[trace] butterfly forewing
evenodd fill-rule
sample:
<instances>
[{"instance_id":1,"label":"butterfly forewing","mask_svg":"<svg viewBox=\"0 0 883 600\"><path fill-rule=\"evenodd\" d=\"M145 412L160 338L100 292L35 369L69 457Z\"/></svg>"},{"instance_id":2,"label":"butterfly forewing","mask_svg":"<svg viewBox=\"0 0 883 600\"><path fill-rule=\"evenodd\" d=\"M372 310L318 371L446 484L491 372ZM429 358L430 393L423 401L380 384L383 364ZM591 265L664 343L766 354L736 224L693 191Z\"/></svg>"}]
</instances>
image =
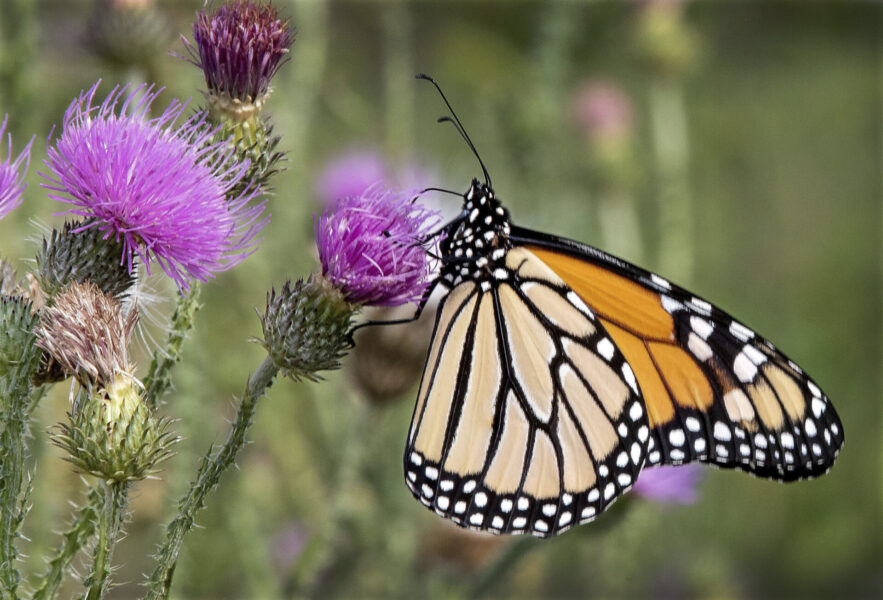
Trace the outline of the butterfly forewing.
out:
<instances>
[{"instance_id":1,"label":"butterfly forewing","mask_svg":"<svg viewBox=\"0 0 883 600\"><path fill-rule=\"evenodd\" d=\"M440 309L405 453L405 474L410 489L421 502L463 526L500 533L530 533L541 536L557 533L575 524L593 519L633 484L646 458L650 431L635 375L600 321L577 295L537 257L521 249L514 249L505 258L506 269L491 282L464 282L453 287Z\"/></svg>"},{"instance_id":2,"label":"butterfly forewing","mask_svg":"<svg viewBox=\"0 0 883 600\"><path fill-rule=\"evenodd\" d=\"M843 442L841 422L818 386L795 364L768 342L718 308L657 276L585 245L520 229L512 236L522 242L570 286L595 313L631 366L640 384L653 432L648 450L649 464L679 464L697 460L748 471L762 476L787 480L811 477L829 470Z\"/></svg>"}]
</instances>

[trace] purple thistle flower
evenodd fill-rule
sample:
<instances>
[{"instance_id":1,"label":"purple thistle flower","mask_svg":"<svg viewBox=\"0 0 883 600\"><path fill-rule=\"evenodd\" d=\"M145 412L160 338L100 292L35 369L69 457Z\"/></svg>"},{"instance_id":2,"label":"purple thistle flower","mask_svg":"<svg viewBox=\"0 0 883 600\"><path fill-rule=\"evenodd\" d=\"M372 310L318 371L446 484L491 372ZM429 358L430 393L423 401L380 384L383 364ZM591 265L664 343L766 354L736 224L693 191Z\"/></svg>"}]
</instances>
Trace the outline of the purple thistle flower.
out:
<instances>
[{"instance_id":1,"label":"purple thistle flower","mask_svg":"<svg viewBox=\"0 0 883 600\"><path fill-rule=\"evenodd\" d=\"M679 466L663 466L647 468L642 471L634 486L635 493L649 500L665 503L686 504L694 504L697 498L697 486L702 477L702 469L697 463Z\"/></svg>"},{"instance_id":2,"label":"purple thistle flower","mask_svg":"<svg viewBox=\"0 0 883 600\"><path fill-rule=\"evenodd\" d=\"M439 219L438 214L413 201L414 195L402 192L391 192L375 187L358 196L341 199L336 206L327 208L315 224L315 233L324 276L343 293L347 301L356 304L395 306L420 300L430 281L431 269L426 249L426 238Z\"/></svg>"},{"instance_id":3,"label":"purple thistle flower","mask_svg":"<svg viewBox=\"0 0 883 600\"><path fill-rule=\"evenodd\" d=\"M29 165L31 146L33 142L33 137L18 156L12 161L12 142L11 135L7 135L8 143L6 159L0 162L0 220L21 203L22 199L22 194L26 186L23 179ZM8 116L6 116L0 126L0 143L6 130ZM21 169L23 163L25 168Z\"/></svg>"},{"instance_id":4,"label":"purple thistle flower","mask_svg":"<svg viewBox=\"0 0 883 600\"><path fill-rule=\"evenodd\" d=\"M316 193L324 206L332 206L338 199L360 196L373 186L388 183L387 166L382 156L376 150L366 149L364 150L352 150L334 158L326 164L316 184Z\"/></svg>"},{"instance_id":5,"label":"purple thistle flower","mask_svg":"<svg viewBox=\"0 0 883 600\"><path fill-rule=\"evenodd\" d=\"M71 103L65 114L62 132L54 146L47 146L46 165L55 177L40 173L48 182L42 186L62 195L50 194L52 198L73 206L66 212L86 219L80 230L94 227L125 246L121 262L132 272L136 254L148 268L153 260L184 290L190 278L205 281L216 273L235 266L255 250L256 236L269 219L261 217L266 202L251 202L260 195L260 188L252 185L237 197L227 198L228 191L240 182L249 164L232 160L232 149L226 141L212 143L215 130L208 126L205 114L196 114L174 129L173 124L187 106L175 99L160 117L148 119L148 110L160 91L146 86L114 88L100 106L93 105L98 83Z\"/></svg>"},{"instance_id":6,"label":"purple thistle flower","mask_svg":"<svg viewBox=\"0 0 883 600\"><path fill-rule=\"evenodd\" d=\"M260 101L269 91L271 79L288 58L289 50L295 39L295 32L287 19L280 19L277 10L272 6L255 3L250 0L236 0L220 6L210 15L204 8L197 13L197 20L193 26L194 46L185 38L184 43L190 55L190 62L203 70L207 86L211 91L250 103Z\"/></svg>"}]
</instances>

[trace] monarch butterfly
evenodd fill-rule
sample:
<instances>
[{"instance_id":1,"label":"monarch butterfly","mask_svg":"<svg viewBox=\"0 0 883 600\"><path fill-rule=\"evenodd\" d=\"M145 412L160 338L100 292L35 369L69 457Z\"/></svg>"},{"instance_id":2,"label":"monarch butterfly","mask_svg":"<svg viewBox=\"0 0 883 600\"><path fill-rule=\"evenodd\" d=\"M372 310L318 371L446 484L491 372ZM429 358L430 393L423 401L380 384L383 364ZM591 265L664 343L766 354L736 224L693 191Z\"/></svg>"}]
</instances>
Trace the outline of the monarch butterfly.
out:
<instances>
[{"instance_id":1,"label":"monarch butterfly","mask_svg":"<svg viewBox=\"0 0 883 600\"><path fill-rule=\"evenodd\" d=\"M407 484L416 498L437 513L466 528L501 533L529 533L545 538L594 519L634 484L644 466L702 461L786 482L824 474L832 465L844 441L842 425L827 397L809 377L770 342L707 301L653 273L585 244L515 226L494 191L483 163L484 183L475 179L463 197L463 211L441 230L439 277L432 283L448 290L440 304L403 458ZM418 75L434 84L454 117L439 119L452 122L477 157L477 151L434 79Z\"/></svg>"}]
</instances>

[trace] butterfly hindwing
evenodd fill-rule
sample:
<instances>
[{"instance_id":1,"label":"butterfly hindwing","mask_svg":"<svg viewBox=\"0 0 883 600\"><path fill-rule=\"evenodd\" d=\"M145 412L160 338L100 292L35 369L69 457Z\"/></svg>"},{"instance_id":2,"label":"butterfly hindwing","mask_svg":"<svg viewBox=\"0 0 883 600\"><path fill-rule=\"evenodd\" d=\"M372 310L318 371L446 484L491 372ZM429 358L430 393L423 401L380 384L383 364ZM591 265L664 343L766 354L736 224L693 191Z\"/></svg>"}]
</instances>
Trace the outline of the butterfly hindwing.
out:
<instances>
[{"instance_id":1,"label":"butterfly hindwing","mask_svg":"<svg viewBox=\"0 0 883 600\"><path fill-rule=\"evenodd\" d=\"M658 276L586 245L513 227L513 240L526 246L563 279L593 309L633 368L643 393L653 433L648 454L649 464L678 464L699 460L725 467L742 469L765 477L788 480L812 477L826 472L832 464L843 442L842 425L824 393L801 369L767 341L717 307Z\"/></svg>"},{"instance_id":2,"label":"butterfly hindwing","mask_svg":"<svg viewBox=\"0 0 883 600\"><path fill-rule=\"evenodd\" d=\"M506 270L492 282L465 281L454 286L441 305L405 453L405 474L410 489L421 502L462 526L499 533L530 533L541 536L555 534L577 523L593 519L633 484L646 459L650 433L638 383L626 360L593 312L535 255L516 248L505 257Z\"/></svg>"}]
</instances>

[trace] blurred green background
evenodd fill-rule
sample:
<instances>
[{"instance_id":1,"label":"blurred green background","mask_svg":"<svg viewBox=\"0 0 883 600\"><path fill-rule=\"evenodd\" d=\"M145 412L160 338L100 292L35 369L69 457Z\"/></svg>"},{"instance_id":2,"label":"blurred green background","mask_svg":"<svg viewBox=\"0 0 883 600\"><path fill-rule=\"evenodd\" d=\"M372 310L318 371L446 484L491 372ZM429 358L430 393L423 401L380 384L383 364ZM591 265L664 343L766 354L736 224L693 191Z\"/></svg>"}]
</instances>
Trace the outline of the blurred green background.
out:
<instances>
[{"instance_id":1,"label":"blurred green background","mask_svg":"<svg viewBox=\"0 0 883 600\"><path fill-rule=\"evenodd\" d=\"M316 270L311 214L322 207L315 187L325 167L354 148L376 155L401 182L414 169L427 173L431 184L464 191L479 167L452 127L433 124L444 108L429 84L412 79L421 70L438 78L466 125L516 223L600 245L688 286L771 338L823 386L841 414L848 441L833 472L817 481L784 485L708 468L694 506L670 506L635 498L619 503L598 521L550 540L500 538L459 532L413 501L401 477L401 457L419 374L411 364L428 341L427 324L362 335L358 350L321 384L278 381L261 407L238 469L226 474L185 543L172 592L178 598L374 597L831 598L883 595L881 485L881 209L883 9L875 3L746 3L332 2L276 0L299 31L290 63L278 74L268 107L290 158L269 202L273 216L259 250L243 265L204 286L203 306L166 407L185 439L159 479L140 483L135 489L128 535L117 548L114 598L136 598L164 524L209 444L224 440L235 395L262 358L254 307L262 307L269 287ZM0 250L26 269L43 223L60 224L59 209L39 186L46 137L74 95L100 77L110 84L149 79L167 87L161 105L173 97L201 99L202 73L166 51L184 51L176 33L187 33L200 2L158 2L170 42L142 66L124 66L94 52L94 2L5 0L0 5L0 112L9 114L16 149L37 133L25 203L0 223ZM47 443L47 428L64 417L68 390L63 383L42 403L33 425L34 483L24 571L39 574L42 557L71 518L67 499L82 500L83 484ZM80 593L71 582L61 596Z\"/></svg>"}]
</instances>

